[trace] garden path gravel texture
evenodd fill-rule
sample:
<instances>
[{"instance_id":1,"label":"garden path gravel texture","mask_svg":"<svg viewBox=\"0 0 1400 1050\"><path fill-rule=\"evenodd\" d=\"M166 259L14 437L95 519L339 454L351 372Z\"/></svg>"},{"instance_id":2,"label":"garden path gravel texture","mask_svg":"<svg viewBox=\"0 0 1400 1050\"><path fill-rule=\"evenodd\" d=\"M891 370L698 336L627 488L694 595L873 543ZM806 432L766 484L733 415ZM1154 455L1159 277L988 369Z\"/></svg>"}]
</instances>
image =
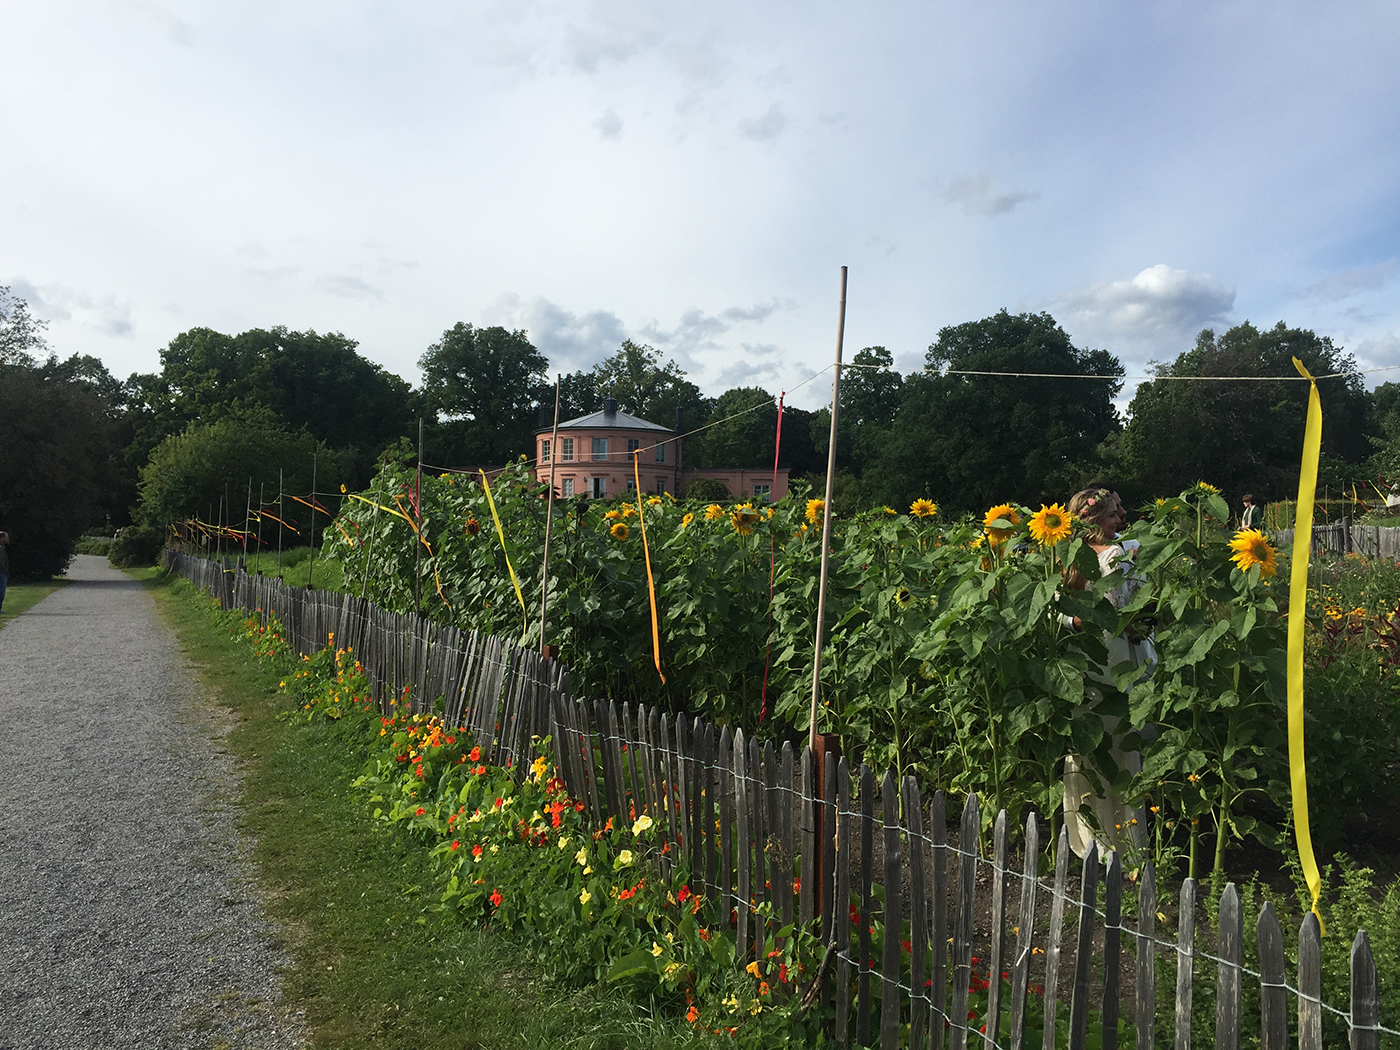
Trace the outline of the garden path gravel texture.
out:
<instances>
[{"instance_id":1,"label":"garden path gravel texture","mask_svg":"<svg viewBox=\"0 0 1400 1050\"><path fill-rule=\"evenodd\" d=\"M287 1048L304 1046L303 1020L278 1004L278 968L287 962L272 943L273 931L261 916L247 848L235 832L236 769L221 741L229 716L204 700L169 628L158 619L153 600L136 581L109 567L105 558L79 555L69 573L70 582L0 631L0 1050L183 1047Z\"/></svg>"}]
</instances>

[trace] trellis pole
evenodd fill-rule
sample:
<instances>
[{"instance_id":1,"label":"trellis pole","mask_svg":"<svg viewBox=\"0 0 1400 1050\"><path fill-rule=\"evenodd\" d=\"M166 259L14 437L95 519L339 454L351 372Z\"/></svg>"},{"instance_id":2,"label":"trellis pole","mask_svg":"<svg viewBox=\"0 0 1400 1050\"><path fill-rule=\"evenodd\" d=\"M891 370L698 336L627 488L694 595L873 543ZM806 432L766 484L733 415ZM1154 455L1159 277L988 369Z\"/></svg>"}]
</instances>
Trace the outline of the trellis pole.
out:
<instances>
[{"instance_id":1,"label":"trellis pole","mask_svg":"<svg viewBox=\"0 0 1400 1050\"><path fill-rule=\"evenodd\" d=\"M833 379L829 446L822 528L818 602L809 729L809 745L816 753L823 637L827 587L834 475L835 471L840 379L846 306L847 266L840 268L840 295L838 315L838 328Z\"/></svg>"},{"instance_id":2,"label":"trellis pole","mask_svg":"<svg viewBox=\"0 0 1400 1050\"><path fill-rule=\"evenodd\" d=\"M546 620L547 604L549 548L552 524L552 514L558 441L557 434L559 421L561 374L556 374L556 395L550 445L550 466L546 518L543 546L542 563L540 630L540 651L543 656L549 656L546 641Z\"/></svg>"}]
</instances>

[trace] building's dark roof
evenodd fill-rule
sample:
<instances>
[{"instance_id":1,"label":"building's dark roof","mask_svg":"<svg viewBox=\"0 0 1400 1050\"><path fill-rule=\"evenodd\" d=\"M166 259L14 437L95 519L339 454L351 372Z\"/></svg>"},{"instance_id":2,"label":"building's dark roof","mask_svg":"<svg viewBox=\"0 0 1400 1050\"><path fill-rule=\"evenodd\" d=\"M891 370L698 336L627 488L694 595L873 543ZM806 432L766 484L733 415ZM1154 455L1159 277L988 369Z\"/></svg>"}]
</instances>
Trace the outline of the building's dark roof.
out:
<instances>
[{"instance_id":1,"label":"building's dark roof","mask_svg":"<svg viewBox=\"0 0 1400 1050\"><path fill-rule=\"evenodd\" d=\"M559 430L578 429L625 429L650 431L669 434L674 432L670 429L621 411L610 412L605 409L559 423ZM549 433L553 428L548 426L537 429L536 433Z\"/></svg>"}]
</instances>

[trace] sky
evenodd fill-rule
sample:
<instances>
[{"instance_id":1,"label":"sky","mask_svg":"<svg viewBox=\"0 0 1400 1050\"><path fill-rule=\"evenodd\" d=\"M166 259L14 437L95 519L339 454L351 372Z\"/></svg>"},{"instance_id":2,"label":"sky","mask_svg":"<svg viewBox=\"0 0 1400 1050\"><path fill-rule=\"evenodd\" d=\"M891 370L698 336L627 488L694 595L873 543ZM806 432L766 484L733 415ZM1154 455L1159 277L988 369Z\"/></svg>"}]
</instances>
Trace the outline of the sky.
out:
<instances>
[{"instance_id":1,"label":"sky","mask_svg":"<svg viewBox=\"0 0 1400 1050\"><path fill-rule=\"evenodd\" d=\"M420 355L456 321L524 329L557 373L593 365L631 337L679 363L707 394L757 384L808 409L829 400L841 265L849 268L844 355L882 344L902 369L917 369L941 328L1009 311L1049 311L1080 346L1109 349L1134 375L1189 348L1200 329L1282 322L1329 336L1367 370L1400 365L1400 8L1392 3L949 2L469 3L174 3L7 0L0 80L0 278L48 323L53 351L96 355L118 376L160 370L159 351L181 330L285 327L345 332L368 358L416 383ZM1369 374L1366 385L1400 378L1400 370Z\"/></svg>"}]
</instances>

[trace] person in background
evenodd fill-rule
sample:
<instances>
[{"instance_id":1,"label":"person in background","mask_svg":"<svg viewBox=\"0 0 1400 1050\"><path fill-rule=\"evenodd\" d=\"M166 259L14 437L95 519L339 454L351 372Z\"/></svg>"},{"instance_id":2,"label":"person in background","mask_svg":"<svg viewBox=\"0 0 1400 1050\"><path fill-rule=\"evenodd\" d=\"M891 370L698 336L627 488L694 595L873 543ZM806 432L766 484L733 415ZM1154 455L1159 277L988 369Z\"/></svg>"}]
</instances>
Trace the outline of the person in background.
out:
<instances>
[{"instance_id":1,"label":"person in background","mask_svg":"<svg viewBox=\"0 0 1400 1050\"><path fill-rule=\"evenodd\" d=\"M1128 807L1121 796L1108 792L1101 796L1085 773L1083 756L1068 755L1065 762L1064 797L1065 824L1071 848L1081 858L1097 840L1100 855L1129 846L1141 851L1147 843L1142 809ZM1097 555L1101 577L1121 571L1121 581L1104 595L1117 610L1127 607L1143 582L1132 561L1137 545L1131 541L1120 541L1118 531L1127 516L1117 492L1105 487L1084 488L1071 499L1067 510L1090 526L1084 538ZM1101 695L1092 683L1112 685L1111 669L1126 662L1143 672L1138 680L1152 673L1157 658L1150 637L1126 632L1118 636L1104 634L1108 649L1107 667L1090 667L1086 677L1085 704L1076 714L1094 718L1092 710ZM1122 750L1121 744L1127 729L1116 717L1103 716L1105 732L1113 739L1110 754L1117 767L1136 773L1142 767L1139 753ZM1072 567L1066 574L1065 585L1072 589L1088 589L1091 583Z\"/></svg>"},{"instance_id":2,"label":"person in background","mask_svg":"<svg viewBox=\"0 0 1400 1050\"><path fill-rule=\"evenodd\" d=\"M0 611L2 611L7 587L8 575L8 552L9 536L7 532L0 531Z\"/></svg>"},{"instance_id":3,"label":"person in background","mask_svg":"<svg viewBox=\"0 0 1400 1050\"><path fill-rule=\"evenodd\" d=\"M1241 518L1240 526L1241 530L1262 529L1263 525L1263 508L1254 494L1247 494L1242 497L1244 508Z\"/></svg>"}]
</instances>

